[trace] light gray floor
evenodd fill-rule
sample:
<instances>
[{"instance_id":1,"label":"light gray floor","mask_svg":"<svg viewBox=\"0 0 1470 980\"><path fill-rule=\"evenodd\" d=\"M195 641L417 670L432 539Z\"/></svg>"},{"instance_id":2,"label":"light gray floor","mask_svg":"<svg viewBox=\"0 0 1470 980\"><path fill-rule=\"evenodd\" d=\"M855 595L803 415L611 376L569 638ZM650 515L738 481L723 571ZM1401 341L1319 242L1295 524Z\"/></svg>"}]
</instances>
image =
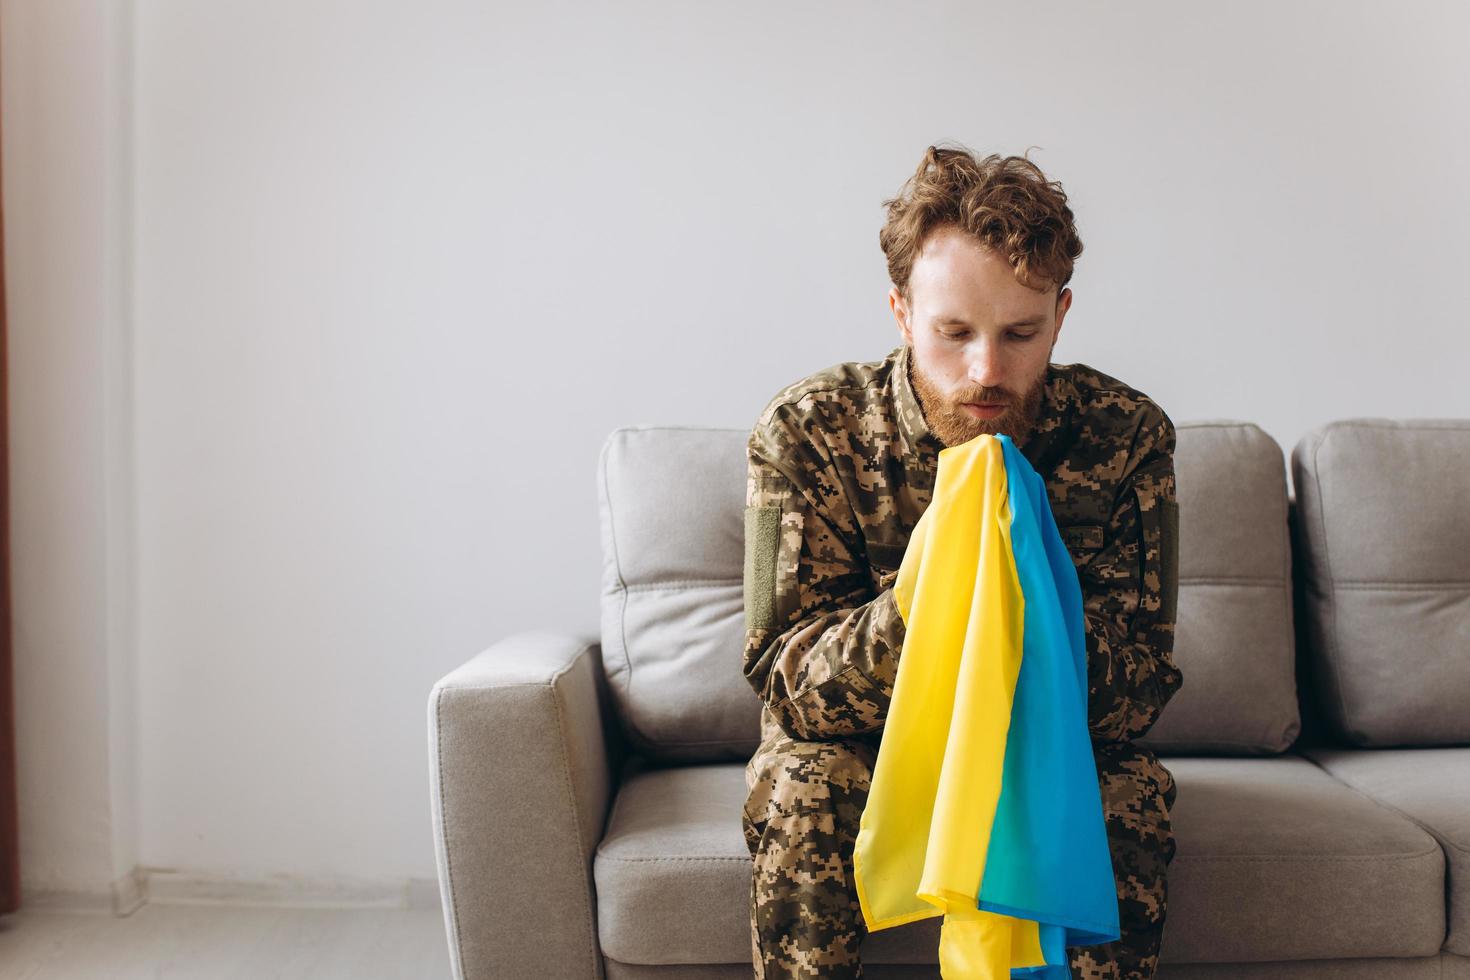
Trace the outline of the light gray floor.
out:
<instances>
[{"instance_id":1,"label":"light gray floor","mask_svg":"<svg viewBox=\"0 0 1470 980\"><path fill-rule=\"evenodd\" d=\"M310 909L146 904L127 918L107 914L24 910L0 917L0 980L92 980L96 978L178 978L260 980L267 978L411 978L415 980L444 980L450 976L443 916L438 909Z\"/></svg>"}]
</instances>

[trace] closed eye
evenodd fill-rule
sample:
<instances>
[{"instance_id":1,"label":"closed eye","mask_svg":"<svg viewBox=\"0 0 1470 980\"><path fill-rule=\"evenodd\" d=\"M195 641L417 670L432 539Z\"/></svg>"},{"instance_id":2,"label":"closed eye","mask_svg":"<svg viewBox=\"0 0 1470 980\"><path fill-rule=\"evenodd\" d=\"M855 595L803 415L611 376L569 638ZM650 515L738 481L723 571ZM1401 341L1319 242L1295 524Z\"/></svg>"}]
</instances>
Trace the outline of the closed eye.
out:
<instances>
[{"instance_id":1,"label":"closed eye","mask_svg":"<svg viewBox=\"0 0 1470 980\"><path fill-rule=\"evenodd\" d=\"M1034 331L1029 333L1008 332L1008 339L1019 341L1027 341L1035 337L1037 332ZM969 331L961 331L953 333L941 331L941 335L947 339L958 341L963 340L969 337Z\"/></svg>"}]
</instances>

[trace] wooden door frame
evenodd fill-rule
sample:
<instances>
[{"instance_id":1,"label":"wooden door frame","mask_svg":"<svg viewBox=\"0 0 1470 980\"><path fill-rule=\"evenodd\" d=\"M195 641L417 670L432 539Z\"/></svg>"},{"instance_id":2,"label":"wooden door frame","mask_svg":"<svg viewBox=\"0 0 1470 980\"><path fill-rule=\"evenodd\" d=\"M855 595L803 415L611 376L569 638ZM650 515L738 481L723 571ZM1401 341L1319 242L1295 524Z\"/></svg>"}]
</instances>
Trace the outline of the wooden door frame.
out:
<instances>
[{"instance_id":1,"label":"wooden door frame","mask_svg":"<svg viewBox=\"0 0 1470 980\"><path fill-rule=\"evenodd\" d=\"M17 782L12 630L8 403L8 328L5 280L4 219L3 195L0 195L0 913L15 911L20 903ZM3 126L0 126L0 142L3 142Z\"/></svg>"}]
</instances>

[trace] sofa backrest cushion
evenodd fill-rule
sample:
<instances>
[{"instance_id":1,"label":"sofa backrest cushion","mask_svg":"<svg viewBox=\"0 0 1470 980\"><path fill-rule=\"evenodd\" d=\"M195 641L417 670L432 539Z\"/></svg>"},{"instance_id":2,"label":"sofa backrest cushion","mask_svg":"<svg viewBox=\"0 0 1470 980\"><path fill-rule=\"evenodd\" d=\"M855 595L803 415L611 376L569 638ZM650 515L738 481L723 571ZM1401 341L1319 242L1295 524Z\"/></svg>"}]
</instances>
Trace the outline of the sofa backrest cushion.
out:
<instances>
[{"instance_id":1,"label":"sofa backrest cushion","mask_svg":"<svg viewBox=\"0 0 1470 980\"><path fill-rule=\"evenodd\" d=\"M749 758L759 742L760 700L743 676L741 661L744 640L743 545L747 431L714 428L637 426L616 429L605 440L597 470L603 555L601 618L603 664L625 735L633 747L649 758L689 761Z\"/></svg>"},{"instance_id":2,"label":"sofa backrest cushion","mask_svg":"<svg viewBox=\"0 0 1470 980\"><path fill-rule=\"evenodd\" d=\"M1179 519L1179 590L1174 656L1184 680L1150 731L1138 741L1165 754L1265 755L1286 751L1301 731L1295 677L1290 541L1285 457L1278 443L1256 425L1243 421L1203 421L1178 423L1175 464Z\"/></svg>"},{"instance_id":3,"label":"sofa backrest cushion","mask_svg":"<svg viewBox=\"0 0 1470 980\"><path fill-rule=\"evenodd\" d=\"M639 425L617 429L605 441L597 468L603 555L601 626L604 667L625 734L639 752L653 758L687 762L749 757L759 742L759 699L743 677L740 660L744 640L743 557L746 430ZM1180 590L1174 654L1185 681L1143 741L1164 754L1266 754L1285 750L1300 730L1295 687L1285 464L1280 447L1257 426L1240 422L1190 422L1177 425L1176 481L1180 506Z\"/></svg>"},{"instance_id":4,"label":"sofa backrest cushion","mask_svg":"<svg viewBox=\"0 0 1470 980\"><path fill-rule=\"evenodd\" d=\"M1309 646L1306 652L1323 713L1338 739L1357 747L1422 746L1470 742L1470 543L1470 420L1361 418L1333 422L1306 434L1292 451L1291 466L1299 515L1297 547Z\"/></svg>"}]
</instances>

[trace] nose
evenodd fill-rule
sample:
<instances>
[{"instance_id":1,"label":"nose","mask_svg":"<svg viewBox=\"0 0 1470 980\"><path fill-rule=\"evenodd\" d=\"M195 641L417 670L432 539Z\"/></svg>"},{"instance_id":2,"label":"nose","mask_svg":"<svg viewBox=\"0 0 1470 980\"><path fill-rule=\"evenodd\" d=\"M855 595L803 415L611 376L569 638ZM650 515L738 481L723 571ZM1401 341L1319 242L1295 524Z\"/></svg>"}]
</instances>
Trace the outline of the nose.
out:
<instances>
[{"instance_id":1,"label":"nose","mask_svg":"<svg viewBox=\"0 0 1470 980\"><path fill-rule=\"evenodd\" d=\"M976 344L968 365L968 379L974 385L988 388L1001 387L1004 379L1003 363L998 345L987 339L980 339Z\"/></svg>"}]
</instances>

